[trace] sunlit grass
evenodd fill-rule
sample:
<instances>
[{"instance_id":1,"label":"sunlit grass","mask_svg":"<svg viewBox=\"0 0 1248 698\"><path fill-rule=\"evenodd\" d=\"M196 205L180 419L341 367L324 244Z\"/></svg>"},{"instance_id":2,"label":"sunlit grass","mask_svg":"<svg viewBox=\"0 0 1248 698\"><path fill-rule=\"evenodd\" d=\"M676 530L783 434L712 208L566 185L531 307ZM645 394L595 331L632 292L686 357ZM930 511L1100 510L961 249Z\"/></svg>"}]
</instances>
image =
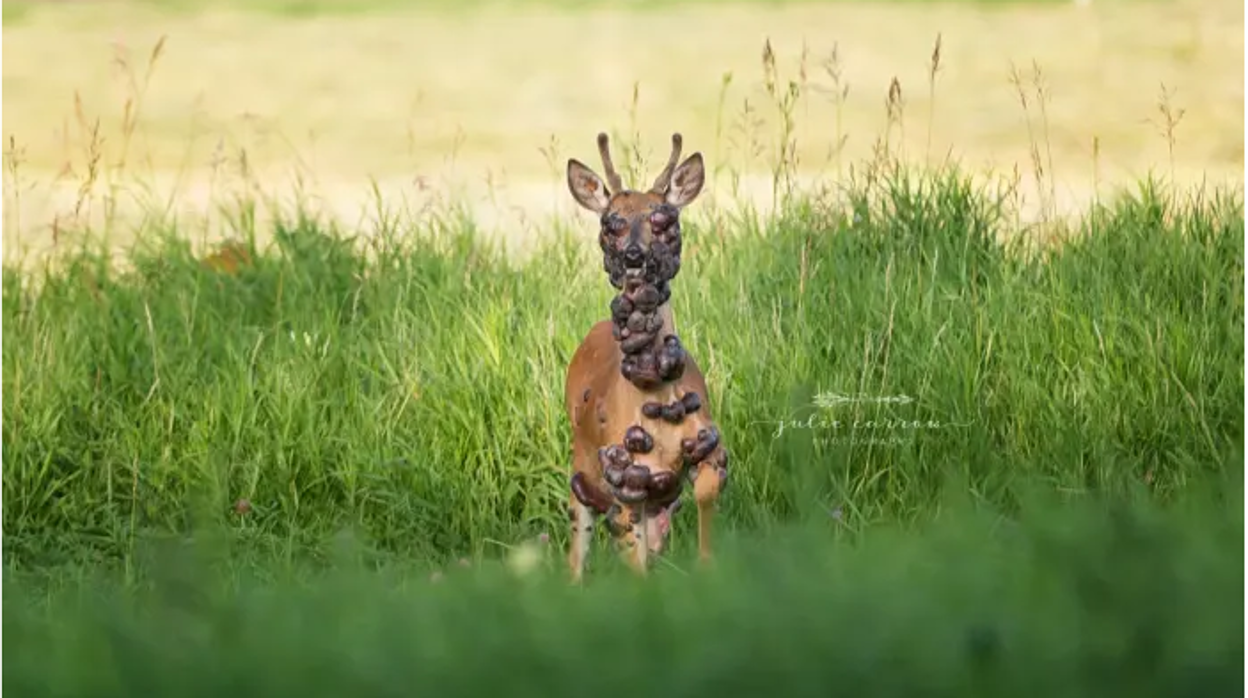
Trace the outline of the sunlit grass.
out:
<instances>
[{"instance_id":1,"label":"sunlit grass","mask_svg":"<svg viewBox=\"0 0 1248 698\"><path fill-rule=\"evenodd\" d=\"M708 376L710 402L732 455L731 486L722 500L714 568L692 564L692 515L677 519L673 551L644 585L629 577L600 541L585 589L568 588L562 569L569 433L560 398L567 359L588 327L605 314L610 291L584 241L556 235L522 260L483 245L465 219L396 220L364 241L305 217L278 224L269 246L244 237L230 253L202 259L171 229L153 229L117 268L98 247L67 250L60 267L3 273L3 415L6 687L24 695L334 695L422 690L439 695L571 695L608 680L642 691L717 696L732 687L814 696L852 684L854 695L1211 695L1233 692L1242 676L1243 192L1183 193L1152 184L1088 219L1062 244L1027 248L1028 235L1002 235L1001 200L955 173L884 168L840 198L794 198L776 218L729 218L714 211L687 221L684 265L673 289L678 333Z\"/></svg>"},{"instance_id":2,"label":"sunlit grass","mask_svg":"<svg viewBox=\"0 0 1248 698\"><path fill-rule=\"evenodd\" d=\"M387 550L452 557L547 531L561 540L570 434L561 406L564 370L576 345L608 306L610 289L587 246L554 237L521 261L478 243L470 227L449 218L438 231L399 221L355 247L346 236L304 218L278 226L272 246L249 244L228 273L199 263L171 230L157 230L130 256L130 272L111 271L91 247L42 277L6 270L4 281L4 526L9 564L42 564L85 553L125 557L145 531L190 531L198 517L272 546L314 546L348 526ZM1042 482L1071 494L1145 486L1166 499L1240 458L1243 426L1243 195L1219 190L1193 198L1151 186L1088 219L1081 234L1039 257L1002 240L999 201L953 172L920 176L892 170L857 188L844 206L816 198L760 225L711 217L691 220L673 302L680 335L708 376L711 404L733 455L733 495L724 502L727 525L757 529L801 511L843 509L848 524L909 519L927 511L954 476L985 501L1009 507L1016 482ZM810 417L814 396L829 391L844 395L909 396L914 402L851 401L831 406L819 417L842 425L779 429L780 422ZM253 507L244 517L233 512L240 498Z\"/></svg>"}]
</instances>

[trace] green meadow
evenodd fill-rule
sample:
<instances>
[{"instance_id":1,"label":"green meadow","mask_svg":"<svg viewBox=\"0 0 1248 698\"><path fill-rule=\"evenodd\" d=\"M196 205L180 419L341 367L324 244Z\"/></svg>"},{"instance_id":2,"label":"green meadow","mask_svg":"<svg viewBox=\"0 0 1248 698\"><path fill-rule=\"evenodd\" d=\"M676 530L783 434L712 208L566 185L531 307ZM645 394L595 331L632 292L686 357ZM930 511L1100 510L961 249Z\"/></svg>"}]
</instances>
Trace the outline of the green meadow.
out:
<instances>
[{"instance_id":1,"label":"green meadow","mask_svg":"<svg viewBox=\"0 0 1248 698\"><path fill-rule=\"evenodd\" d=\"M1018 177L987 181L947 161L921 168L883 153L818 186L795 186L793 161L775 163L775 210L693 203L683 218L684 255L672 296L678 335L707 377L709 403L731 456L729 484L718 506L714 561L697 563L694 506L675 517L672 548L645 580L629 574L599 531L584 586L569 585L564 560L571 432L563 407L564 372L574 350L611 301L592 222L557 222L521 250L485 233L467 205L403 212L378 191L374 225L349 227L308 208L266 219L245 196L221 212L232 224L230 259L209 264L189 229L156 212L119 246L100 230L79 230L39 263L3 267L3 688L22 696L429 696L601 694L847 696L1218 696L1243 694L1244 214L1242 185L1193 187L1156 175L1065 217L1042 205L1038 220L1020 214ZM791 147L798 112L779 89L780 147ZM1029 133L1037 167L1045 145Z\"/></svg>"},{"instance_id":2,"label":"green meadow","mask_svg":"<svg viewBox=\"0 0 1248 698\"><path fill-rule=\"evenodd\" d=\"M1218 695L1242 684L1243 210L1235 191L1182 197L1154 184L1092 213L1061 244L1027 250L1026 235L1003 236L1000 202L953 171L914 175L894 169L836 201L815 195L797 198L777 216L690 217L674 301L681 337L708 375L711 403L732 454L731 484L720 506L720 556L709 570L691 563L692 513L677 521L675 549L649 582L631 580L599 540L586 590L568 589L561 565L570 432L561 404L563 369L588 326L604 315L611 292L580 230L564 230L519 260L475 236L470 221L453 216L377 231L364 241L307 217L284 223L232 273L200 264L174 230L157 230L118 269L90 244L42 275L4 272L4 483L6 683L25 695L218 695L228 687L255 695L341 695L347 691L572 695L615 675L628 686L702 696L742 682L752 693L782 682L805 695L841 686L857 695ZM537 561L526 573L506 574L519 550Z\"/></svg>"}]
</instances>

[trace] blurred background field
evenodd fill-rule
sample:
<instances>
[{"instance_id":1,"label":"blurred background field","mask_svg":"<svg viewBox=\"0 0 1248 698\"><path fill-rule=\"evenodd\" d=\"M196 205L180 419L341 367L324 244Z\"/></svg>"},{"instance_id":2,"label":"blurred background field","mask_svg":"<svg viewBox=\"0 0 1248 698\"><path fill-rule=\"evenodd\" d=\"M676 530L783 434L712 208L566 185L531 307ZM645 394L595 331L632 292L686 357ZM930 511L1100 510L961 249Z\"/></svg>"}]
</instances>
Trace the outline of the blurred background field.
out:
<instances>
[{"instance_id":1,"label":"blurred background field","mask_svg":"<svg viewBox=\"0 0 1248 698\"><path fill-rule=\"evenodd\" d=\"M22 695L582 695L614 681L642 693L721 696L733 688L796 695L1069 696L1242 695L1244 384L1243 5L1230 2L563 2L16 2L4 3L3 479L5 688ZM703 369L732 461L711 568L692 563L693 507L675 521L673 548L646 584L624 574L599 533L586 589L564 583L569 426L560 401L568 358L610 302L590 216L573 208L562 170L570 155L598 167L594 135L609 130L629 180L650 182L676 129L714 174L685 219L685 254L672 296L680 337ZM231 246L206 261L202 243L226 238ZM30 263L52 250L61 264L42 269Z\"/></svg>"},{"instance_id":2,"label":"blurred background field","mask_svg":"<svg viewBox=\"0 0 1248 698\"><path fill-rule=\"evenodd\" d=\"M782 118L765 89L764 44L774 49L778 91L794 80L802 87L793 122L797 175L843 181L846 167L871 155L879 137L910 161L940 161L950 154L974 174L1019 172L1028 220L1040 218L1046 208L1073 214L1097 196L1154 171L1184 182L1243 182L1243 4L1229 0L1042 2L479 3L415 2L42 2L6 2L4 39L5 229L8 254L17 235L27 247L44 248L79 221L155 208L202 213L244 189L289 198L297 181L305 202L353 224L372 206L371 177L388 200L418 207L450 194L475 210L479 223L512 239L534 235L545 215L572 212L560 171L567 156L592 157L597 130L637 139L640 155L655 165L672 130L683 131L689 148L703 150L717 176L703 202L769 204ZM900 82L900 117L891 124L885 104L894 77ZM929 74L938 33L942 55L933 90ZM163 36L163 51L147 78L151 50Z\"/></svg>"}]
</instances>

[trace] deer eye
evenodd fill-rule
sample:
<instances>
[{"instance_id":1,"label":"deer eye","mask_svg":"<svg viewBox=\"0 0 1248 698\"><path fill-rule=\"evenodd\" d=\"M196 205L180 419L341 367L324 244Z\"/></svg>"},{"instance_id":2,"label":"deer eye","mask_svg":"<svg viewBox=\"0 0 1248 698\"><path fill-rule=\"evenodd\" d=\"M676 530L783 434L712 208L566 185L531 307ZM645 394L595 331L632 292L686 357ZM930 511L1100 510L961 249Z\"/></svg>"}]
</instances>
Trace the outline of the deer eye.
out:
<instances>
[{"instance_id":1,"label":"deer eye","mask_svg":"<svg viewBox=\"0 0 1248 698\"><path fill-rule=\"evenodd\" d=\"M612 213L604 217L603 222L603 227L608 230L614 233L618 233L624 230L628 224L627 220L617 214Z\"/></svg>"},{"instance_id":2,"label":"deer eye","mask_svg":"<svg viewBox=\"0 0 1248 698\"><path fill-rule=\"evenodd\" d=\"M652 230L657 232L665 230L670 227L676 218L675 213L666 207L662 207L652 212L650 216L650 223Z\"/></svg>"}]
</instances>

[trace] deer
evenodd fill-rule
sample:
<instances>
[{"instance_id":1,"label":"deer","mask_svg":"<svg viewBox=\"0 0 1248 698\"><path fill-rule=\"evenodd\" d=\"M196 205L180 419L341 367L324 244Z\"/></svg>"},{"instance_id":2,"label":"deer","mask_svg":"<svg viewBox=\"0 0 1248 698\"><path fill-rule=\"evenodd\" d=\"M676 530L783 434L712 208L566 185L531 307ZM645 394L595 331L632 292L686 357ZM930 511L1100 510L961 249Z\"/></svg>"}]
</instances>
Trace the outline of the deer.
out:
<instances>
[{"instance_id":1,"label":"deer","mask_svg":"<svg viewBox=\"0 0 1248 698\"><path fill-rule=\"evenodd\" d=\"M565 406L573 430L568 515L572 529L567 560L572 582L581 583L596 521L601 517L627 565L642 576L664 551L673 516L680 508L685 479L692 485L698 518L698 550L701 563L711 560L711 529L715 507L728 476L728 453L712 418L704 375L678 339L670 301L670 283L680 270L681 240L680 213L701 194L706 174L700 151L681 162L682 135L674 133L669 161L647 192L626 189L612 162L607 133L597 137L606 180L575 158L567 160L567 184L576 203L600 217L599 244L608 281L619 292L610 303L610 319L595 323L571 357L565 377Z\"/></svg>"}]
</instances>

